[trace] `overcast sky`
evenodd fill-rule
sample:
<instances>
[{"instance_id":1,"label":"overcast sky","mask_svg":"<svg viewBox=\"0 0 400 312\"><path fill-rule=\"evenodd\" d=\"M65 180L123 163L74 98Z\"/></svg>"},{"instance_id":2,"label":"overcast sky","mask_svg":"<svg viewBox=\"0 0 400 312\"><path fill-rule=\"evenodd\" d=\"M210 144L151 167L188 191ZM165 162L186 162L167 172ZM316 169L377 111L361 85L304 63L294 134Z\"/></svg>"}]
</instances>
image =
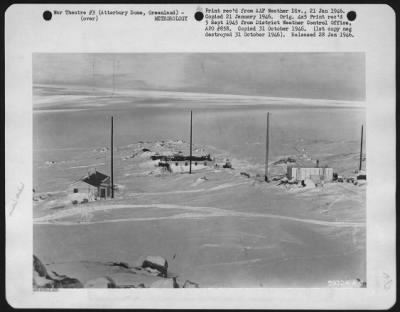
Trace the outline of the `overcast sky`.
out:
<instances>
[{"instance_id":1,"label":"overcast sky","mask_svg":"<svg viewBox=\"0 0 400 312\"><path fill-rule=\"evenodd\" d=\"M42 54L35 53L33 57L33 84L78 85L92 87L102 87L119 89L176 91L283 97L365 101L365 60L364 53L231 53L167 53L125 54Z\"/></svg>"}]
</instances>

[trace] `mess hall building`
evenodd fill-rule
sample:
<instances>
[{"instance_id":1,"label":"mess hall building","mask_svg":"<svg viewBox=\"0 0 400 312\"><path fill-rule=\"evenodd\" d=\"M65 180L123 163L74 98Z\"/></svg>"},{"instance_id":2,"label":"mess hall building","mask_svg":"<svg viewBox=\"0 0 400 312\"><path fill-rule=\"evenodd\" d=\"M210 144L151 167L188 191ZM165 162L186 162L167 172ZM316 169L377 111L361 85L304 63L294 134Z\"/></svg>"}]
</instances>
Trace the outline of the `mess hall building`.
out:
<instances>
[{"instance_id":1,"label":"mess hall building","mask_svg":"<svg viewBox=\"0 0 400 312\"><path fill-rule=\"evenodd\" d=\"M193 156L175 155L171 156L159 155L154 155L150 157L154 161L159 161L158 164L161 167L167 167L167 169L173 172L189 172L190 159L192 163L192 170L196 170L201 169L208 167L215 167L215 159L211 158L210 154L203 156Z\"/></svg>"}]
</instances>

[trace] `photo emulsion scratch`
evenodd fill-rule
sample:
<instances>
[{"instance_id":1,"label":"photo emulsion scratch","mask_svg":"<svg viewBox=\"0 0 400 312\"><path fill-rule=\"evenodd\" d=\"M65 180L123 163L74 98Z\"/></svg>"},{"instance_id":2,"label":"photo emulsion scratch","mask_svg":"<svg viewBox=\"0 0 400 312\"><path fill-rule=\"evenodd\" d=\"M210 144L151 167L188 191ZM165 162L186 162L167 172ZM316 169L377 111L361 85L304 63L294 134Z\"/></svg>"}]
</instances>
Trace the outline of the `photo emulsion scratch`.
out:
<instances>
[{"instance_id":1,"label":"photo emulsion scratch","mask_svg":"<svg viewBox=\"0 0 400 312\"><path fill-rule=\"evenodd\" d=\"M33 290L61 288L180 288L367 287L366 262L366 115L365 54L356 52L290 53L36 53L32 54L33 101Z\"/></svg>"}]
</instances>

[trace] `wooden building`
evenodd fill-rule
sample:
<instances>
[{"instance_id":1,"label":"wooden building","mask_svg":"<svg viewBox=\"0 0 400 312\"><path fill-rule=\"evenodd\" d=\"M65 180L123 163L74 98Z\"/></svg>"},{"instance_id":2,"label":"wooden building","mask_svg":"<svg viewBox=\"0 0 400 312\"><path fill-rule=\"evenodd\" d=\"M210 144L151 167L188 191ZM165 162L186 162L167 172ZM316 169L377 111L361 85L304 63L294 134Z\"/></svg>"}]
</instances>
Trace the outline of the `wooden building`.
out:
<instances>
[{"instance_id":1,"label":"wooden building","mask_svg":"<svg viewBox=\"0 0 400 312\"><path fill-rule=\"evenodd\" d=\"M177 155L169 156L159 155L150 156L153 161L159 161L158 164L161 167L166 167L172 172L189 172L190 168L190 159L192 162L192 170L202 169L206 167L211 167L211 168L215 166L215 161L210 155L202 156L189 156Z\"/></svg>"},{"instance_id":2,"label":"wooden building","mask_svg":"<svg viewBox=\"0 0 400 312\"><path fill-rule=\"evenodd\" d=\"M111 191L111 178L108 176L98 171L94 170L93 172L89 172L88 174L71 185L74 193L86 193L87 191L88 196L88 200L95 200L98 198L103 198L105 199L110 197L112 192Z\"/></svg>"},{"instance_id":3,"label":"wooden building","mask_svg":"<svg viewBox=\"0 0 400 312\"><path fill-rule=\"evenodd\" d=\"M306 167L294 165L295 166L288 166L287 169L287 175L288 179L292 180L293 179L297 181L305 180L306 179L310 179L316 182L319 180L327 182L333 180L333 168L321 167L310 167L308 166Z\"/></svg>"}]
</instances>

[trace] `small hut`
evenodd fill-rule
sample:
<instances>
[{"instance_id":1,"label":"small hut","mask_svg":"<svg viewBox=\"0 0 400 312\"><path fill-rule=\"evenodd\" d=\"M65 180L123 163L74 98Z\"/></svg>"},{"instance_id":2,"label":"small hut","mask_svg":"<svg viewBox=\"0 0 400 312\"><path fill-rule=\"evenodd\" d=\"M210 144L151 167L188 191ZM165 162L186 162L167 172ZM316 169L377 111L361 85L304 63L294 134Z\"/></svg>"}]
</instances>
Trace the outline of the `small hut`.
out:
<instances>
[{"instance_id":1,"label":"small hut","mask_svg":"<svg viewBox=\"0 0 400 312\"><path fill-rule=\"evenodd\" d=\"M87 191L88 197L89 200L93 200L99 198L103 198L105 199L111 196L111 181L110 177L96 170L92 172L88 172L88 174L77 181L71 185L74 193L82 193Z\"/></svg>"}]
</instances>

